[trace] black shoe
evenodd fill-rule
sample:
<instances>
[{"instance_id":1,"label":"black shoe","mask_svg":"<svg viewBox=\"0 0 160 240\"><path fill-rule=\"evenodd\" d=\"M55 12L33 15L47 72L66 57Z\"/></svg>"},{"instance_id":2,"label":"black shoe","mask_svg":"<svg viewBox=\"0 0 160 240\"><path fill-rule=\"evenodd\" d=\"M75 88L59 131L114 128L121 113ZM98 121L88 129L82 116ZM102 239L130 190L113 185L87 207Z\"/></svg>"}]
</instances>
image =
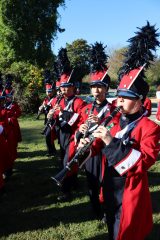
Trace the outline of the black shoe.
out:
<instances>
[{"instance_id":1,"label":"black shoe","mask_svg":"<svg viewBox=\"0 0 160 240\"><path fill-rule=\"evenodd\" d=\"M60 202L66 202L71 200L71 194L69 193L65 193L57 197L57 200Z\"/></svg>"}]
</instances>

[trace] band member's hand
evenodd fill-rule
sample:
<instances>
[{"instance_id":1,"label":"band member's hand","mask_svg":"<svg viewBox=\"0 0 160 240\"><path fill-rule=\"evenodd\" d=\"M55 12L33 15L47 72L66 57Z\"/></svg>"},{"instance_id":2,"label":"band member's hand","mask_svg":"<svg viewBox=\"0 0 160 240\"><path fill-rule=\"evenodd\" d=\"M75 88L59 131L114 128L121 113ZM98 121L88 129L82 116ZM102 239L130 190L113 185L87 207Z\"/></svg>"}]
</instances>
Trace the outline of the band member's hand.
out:
<instances>
[{"instance_id":1,"label":"band member's hand","mask_svg":"<svg viewBox=\"0 0 160 240\"><path fill-rule=\"evenodd\" d=\"M83 138L85 139L81 138L79 143L77 149L79 149L83 147L88 143L91 141L87 138Z\"/></svg>"},{"instance_id":2,"label":"band member's hand","mask_svg":"<svg viewBox=\"0 0 160 240\"><path fill-rule=\"evenodd\" d=\"M88 128L87 124L81 124L79 128L79 132L83 133L84 135L85 133L88 129Z\"/></svg>"},{"instance_id":3,"label":"band member's hand","mask_svg":"<svg viewBox=\"0 0 160 240\"><path fill-rule=\"evenodd\" d=\"M39 108L40 113L43 109L44 108L43 103Z\"/></svg>"},{"instance_id":4,"label":"band member's hand","mask_svg":"<svg viewBox=\"0 0 160 240\"><path fill-rule=\"evenodd\" d=\"M94 115L95 114L90 114L88 118L89 123L90 122L93 122L98 124L99 123L99 119L98 116Z\"/></svg>"},{"instance_id":5,"label":"band member's hand","mask_svg":"<svg viewBox=\"0 0 160 240\"><path fill-rule=\"evenodd\" d=\"M47 119L48 119L52 118L54 111L54 109L53 109L49 110L49 111L47 115Z\"/></svg>"},{"instance_id":6,"label":"band member's hand","mask_svg":"<svg viewBox=\"0 0 160 240\"><path fill-rule=\"evenodd\" d=\"M93 133L93 135L94 137L102 139L102 140L106 145L110 145L109 144L112 140L113 136L112 138L112 134L111 136L109 129L108 131L107 128L103 126L99 126Z\"/></svg>"},{"instance_id":7,"label":"band member's hand","mask_svg":"<svg viewBox=\"0 0 160 240\"><path fill-rule=\"evenodd\" d=\"M61 106L61 105L56 104L53 109L55 110L53 111L59 111L62 115L63 110Z\"/></svg>"}]
</instances>

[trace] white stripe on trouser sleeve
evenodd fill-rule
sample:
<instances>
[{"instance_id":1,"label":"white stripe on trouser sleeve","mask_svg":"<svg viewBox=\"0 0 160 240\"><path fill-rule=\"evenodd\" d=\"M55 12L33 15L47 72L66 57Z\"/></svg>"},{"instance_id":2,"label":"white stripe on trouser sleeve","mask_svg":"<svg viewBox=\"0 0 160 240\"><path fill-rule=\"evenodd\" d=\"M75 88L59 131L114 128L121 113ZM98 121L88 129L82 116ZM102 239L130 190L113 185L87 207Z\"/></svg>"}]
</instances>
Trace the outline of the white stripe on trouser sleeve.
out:
<instances>
[{"instance_id":1,"label":"white stripe on trouser sleeve","mask_svg":"<svg viewBox=\"0 0 160 240\"><path fill-rule=\"evenodd\" d=\"M115 170L121 175L123 175L125 173L136 164L136 161L137 163L141 155L141 152L138 151L134 149L133 148L128 157L126 158L114 166Z\"/></svg>"}]
</instances>

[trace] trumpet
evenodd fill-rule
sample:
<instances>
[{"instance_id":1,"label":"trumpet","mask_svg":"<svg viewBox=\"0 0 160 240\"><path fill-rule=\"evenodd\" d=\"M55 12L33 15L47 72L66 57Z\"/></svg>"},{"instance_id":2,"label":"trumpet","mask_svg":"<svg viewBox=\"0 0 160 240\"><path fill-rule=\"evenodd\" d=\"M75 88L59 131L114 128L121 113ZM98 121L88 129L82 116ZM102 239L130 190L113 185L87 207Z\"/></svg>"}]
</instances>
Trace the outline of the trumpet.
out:
<instances>
[{"instance_id":1,"label":"trumpet","mask_svg":"<svg viewBox=\"0 0 160 240\"><path fill-rule=\"evenodd\" d=\"M63 181L65 178L69 170L70 172L75 164L78 164L79 168L81 168L85 162L86 161L85 156L86 152L88 156L88 151L93 142L94 142L95 138L91 133L88 137L90 141L85 146L81 148L76 152L74 156L71 160L71 161L66 164L66 166L55 176L50 178L55 181L58 186L62 186ZM118 112L120 112L121 108L122 107L116 107L113 111L105 120L102 124L102 125L107 127L109 129L114 125L112 124L109 126L107 126L109 123ZM98 125L97 126L98 128Z\"/></svg>"}]
</instances>

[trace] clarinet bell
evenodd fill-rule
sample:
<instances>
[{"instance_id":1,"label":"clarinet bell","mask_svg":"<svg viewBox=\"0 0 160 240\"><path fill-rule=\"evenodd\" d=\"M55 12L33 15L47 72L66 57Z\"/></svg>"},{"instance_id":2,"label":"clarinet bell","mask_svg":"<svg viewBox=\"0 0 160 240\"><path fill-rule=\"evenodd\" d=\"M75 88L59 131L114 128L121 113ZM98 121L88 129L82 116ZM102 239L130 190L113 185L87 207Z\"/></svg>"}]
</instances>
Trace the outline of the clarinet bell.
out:
<instances>
[{"instance_id":1,"label":"clarinet bell","mask_svg":"<svg viewBox=\"0 0 160 240\"><path fill-rule=\"evenodd\" d=\"M45 135L45 129L40 132L42 133L40 134Z\"/></svg>"},{"instance_id":2,"label":"clarinet bell","mask_svg":"<svg viewBox=\"0 0 160 240\"><path fill-rule=\"evenodd\" d=\"M57 185L57 186L61 187L64 179L65 179L66 176L68 172L69 171L71 170L67 167L66 167L60 171L56 176L51 177L52 181L53 179L54 181Z\"/></svg>"},{"instance_id":3,"label":"clarinet bell","mask_svg":"<svg viewBox=\"0 0 160 240\"><path fill-rule=\"evenodd\" d=\"M55 177L51 177L51 179L55 182L57 186L61 187L62 185L62 183Z\"/></svg>"},{"instance_id":4,"label":"clarinet bell","mask_svg":"<svg viewBox=\"0 0 160 240\"><path fill-rule=\"evenodd\" d=\"M44 135L46 134L48 127L48 126L47 124L43 130L42 130L41 134Z\"/></svg>"}]
</instances>

